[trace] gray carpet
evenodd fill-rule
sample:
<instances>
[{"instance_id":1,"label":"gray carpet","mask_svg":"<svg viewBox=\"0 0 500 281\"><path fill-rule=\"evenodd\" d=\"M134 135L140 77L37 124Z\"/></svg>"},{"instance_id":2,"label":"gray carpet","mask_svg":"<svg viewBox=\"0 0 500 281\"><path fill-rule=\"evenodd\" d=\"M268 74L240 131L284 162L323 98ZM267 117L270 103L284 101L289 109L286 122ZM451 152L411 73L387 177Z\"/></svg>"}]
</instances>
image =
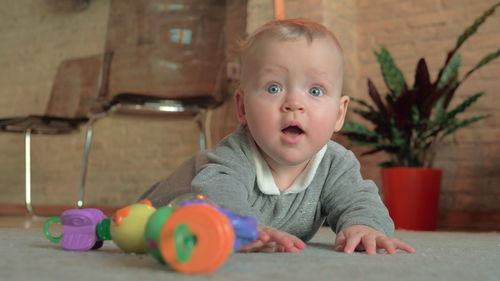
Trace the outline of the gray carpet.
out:
<instances>
[{"instance_id":1,"label":"gray carpet","mask_svg":"<svg viewBox=\"0 0 500 281\"><path fill-rule=\"evenodd\" d=\"M275 253L271 254L257 253L237 253L232 255L218 271L210 275L194 276L176 273L159 264L148 255L134 255L122 253L111 241L106 241L105 246L97 251L85 252L71 252L62 250L59 246L46 241L39 229L18 229L0 228L0 280L70 280L74 281L85 280L105 281L110 280L126 281L131 280L275 280L385 280L500 280L500 233L463 233L398 231L395 236L409 243L416 248L417 252L412 254L400 253L393 255L382 254L373 256L357 253L350 255L336 252L332 250L334 235L329 229L322 229L300 254Z\"/></svg>"}]
</instances>

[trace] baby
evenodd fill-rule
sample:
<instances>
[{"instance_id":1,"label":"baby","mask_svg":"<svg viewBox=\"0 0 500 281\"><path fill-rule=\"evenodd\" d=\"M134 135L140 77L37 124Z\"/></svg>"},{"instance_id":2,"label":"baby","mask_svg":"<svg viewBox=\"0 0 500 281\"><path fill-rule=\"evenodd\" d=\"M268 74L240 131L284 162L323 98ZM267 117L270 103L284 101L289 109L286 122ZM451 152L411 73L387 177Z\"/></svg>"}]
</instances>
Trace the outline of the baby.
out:
<instances>
[{"instance_id":1,"label":"baby","mask_svg":"<svg viewBox=\"0 0 500 281\"><path fill-rule=\"evenodd\" d=\"M242 126L225 138L211 151L199 154L184 164L168 178L152 187L142 198L147 198L157 206L162 206L178 194L191 192L203 194L212 199L220 206L242 214L254 216L258 221L259 237L257 241L243 247L240 251L273 251L300 252L326 220L336 235L335 250L351 253L357 250L364 250L369 254L375 254L380 248L391 254L400 249L410 253L415 250L410 246L392 237L394 225L378 194L378 189L374 183L361 177L359 163L352 152L331 140L332 135L342 128L349 101L348 96L342 96L343 68L343 52L334 35L321 24L301 19L291 19L270 22L259 28L244 42L241 52L241 84L235 94L238 119Z\"/></svg>"}]
</instances>

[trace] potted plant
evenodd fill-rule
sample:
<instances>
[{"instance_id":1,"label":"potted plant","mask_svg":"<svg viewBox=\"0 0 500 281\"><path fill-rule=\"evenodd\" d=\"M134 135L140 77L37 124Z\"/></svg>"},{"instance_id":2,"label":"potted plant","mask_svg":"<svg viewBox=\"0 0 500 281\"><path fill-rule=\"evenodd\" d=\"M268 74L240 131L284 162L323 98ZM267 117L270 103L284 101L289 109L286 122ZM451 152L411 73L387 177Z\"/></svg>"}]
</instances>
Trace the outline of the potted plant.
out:
<instances>
[{"instance_id":1,"label":"potted plant","mask_svg":"<svg viewBox=\"0 0 500 281\"><path fill-rule=\"evenodd\" d=\"M373 105L359 99L351 99L358 106L352 111L374 125L371 129L357 122L346 122L341 132L354 144L371 148L361 155L370 155L384 150L390 157L389 161L381 163L384 200L397 228L427 230L434 230L436 226L441 176L442 170L432 168L436 144L457 130L487 117L487 114L459 120L457 116L478 100L485 93L481 92L471 95L452 109L448 107L458 88L472 73L500 56L500 49L486 56L460 78L458 72L462 57L457 52L466 40L475 33L478 29L500 4L498 2L486 11L458 37L455 47L449 53L435 80L431 80L425 59L421 58L418 62L415 73L415 80L413 86L407 84L403 75L396 65L389 51L385 48L375 52L388 92L382 96L369 78L368 81L368 91Z\"/></svg>"}]
</instances>

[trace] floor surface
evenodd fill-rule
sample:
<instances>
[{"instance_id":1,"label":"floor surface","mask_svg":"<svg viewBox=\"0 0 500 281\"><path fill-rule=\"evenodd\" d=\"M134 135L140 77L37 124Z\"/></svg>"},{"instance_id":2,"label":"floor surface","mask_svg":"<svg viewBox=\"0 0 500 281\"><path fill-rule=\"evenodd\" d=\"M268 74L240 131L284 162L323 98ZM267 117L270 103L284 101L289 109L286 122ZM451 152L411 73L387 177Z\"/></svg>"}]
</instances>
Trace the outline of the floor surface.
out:
<instances>
[{"instance_id":1,"label":"floor surface","mask_svg":"<svg viewBox=\"0 0 500 281\"><path fill-rule=\"evenodd\" d=\"M436 232L396 231L395 236L415 247L418 252L411 254L401 252L394 255L381 254L370 256L363 253L346 254L333 251L334 232L327 228L322 228L304 250L299 254L279 253L234 253L227 259L225 264L214 273L206 275L187 275L174 272L166 266L160 264L149 255L138 255L123 253L110 241L106 241L102 249L86 252L73 252L64 250L44 238L41 229L44 218L29 219L22 217L0 217L0 280L18 281L35 280L118 280L122 281L135 280L222 280L364 280L377 281L406 280L463 280L500 281L500 234L495 232L484 233Z\"/></svg>"}]
</instances>

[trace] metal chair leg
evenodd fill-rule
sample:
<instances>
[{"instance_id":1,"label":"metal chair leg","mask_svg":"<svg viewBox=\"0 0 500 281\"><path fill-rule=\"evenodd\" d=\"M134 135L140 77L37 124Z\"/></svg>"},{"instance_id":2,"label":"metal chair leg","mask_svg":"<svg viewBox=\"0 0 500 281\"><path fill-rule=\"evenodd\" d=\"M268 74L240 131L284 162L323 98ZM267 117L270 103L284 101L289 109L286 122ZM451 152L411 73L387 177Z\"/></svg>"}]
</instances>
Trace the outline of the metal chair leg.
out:
<instances>
[{"instance_id":1,"label":"metal chair leg","mask_svg":"<svg viewBox=\"0 0 500 281\"><path fill-rule=\"evenodd\" d=\"M199 138L198 143L200 152L201 151L205 151L207 147L207 135L209 132L207 131L209 126L210 111L201 110L195 115L194 120L198 127L199 133Z\"/></svg>"},{"instance_id":2,"label":"metal chair leg","mask_svg":"<svg viewBox=\"0 0 500 281\"><path fill-rule=\"evenodd\" d=\"M94 121L92 120L88 123L85 139L83 158L82 162L81 171L80 187L79 192L79 196L77 202L77 207L79 208L83 208L84 203L85 191L85 185L87 173L88 163L91 146L92 142L93 132L93 125Z\"/></svg>"},{"instance_id":3,"label":"metal chair leg","mask_svg":"<svg viewBox=\"0 0 500 281\"><path fill-rule=\"evenodd\" d=\"M25 204L29 215L33 215L32 203L31 198L31 144L31 134L32 130L28 128L25 132Z\"/></svg>"},{"instance_id":4,"label":"metal chair leg","mask_svg":"<svg viewBox=\"0 0 500 281\"><path fill-rule=\"evenodd\" d=\"M206 140L205 135L203 131L200 131L199 140L199 147L200 151L204 151L206 148Z\"/></svg>"}]
</instances>

